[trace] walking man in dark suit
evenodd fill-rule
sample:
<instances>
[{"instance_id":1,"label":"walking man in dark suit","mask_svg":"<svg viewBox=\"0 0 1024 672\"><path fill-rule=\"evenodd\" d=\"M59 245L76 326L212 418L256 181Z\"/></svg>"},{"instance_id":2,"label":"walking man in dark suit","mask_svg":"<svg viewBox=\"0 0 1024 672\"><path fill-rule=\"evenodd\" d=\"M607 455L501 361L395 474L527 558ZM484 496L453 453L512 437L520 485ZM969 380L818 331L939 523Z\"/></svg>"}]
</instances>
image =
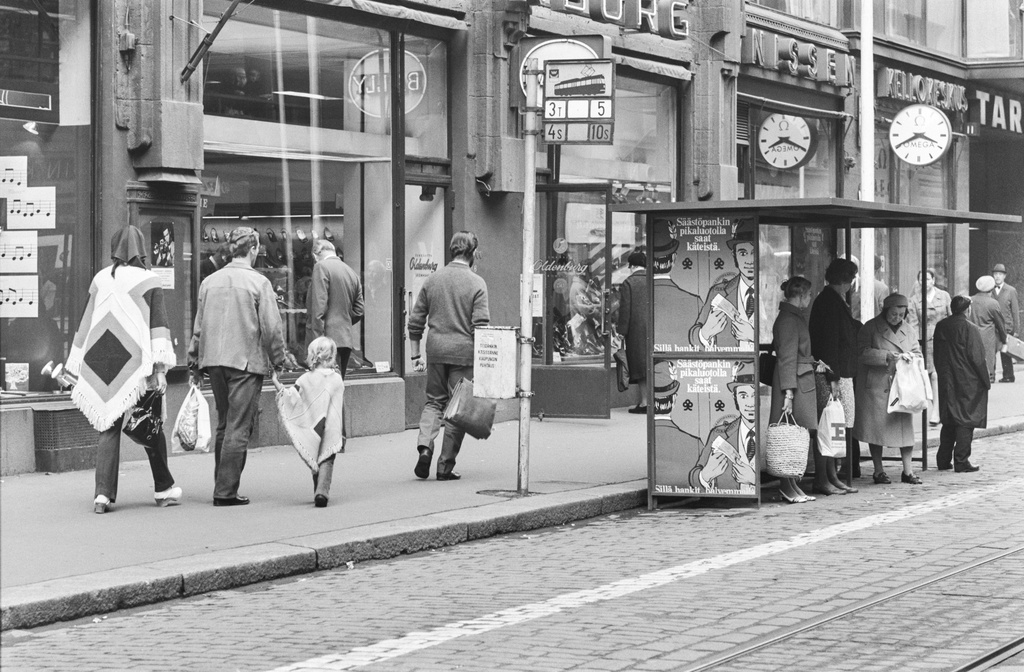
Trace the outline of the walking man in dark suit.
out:
<instances>
[{"instance_id":1,"label":"walking man in dark suit","mask_svg":"<svg viewBox=\"0 0 1024 672\"><path fill-rule=\"evenodd\" d=\"M313 270L307 305L307 326L313 338L327 336L334 341L338 349L338 364L342 378L346 376L347 367L351 352L360 343L360 334L356 325L362 320L364 313L364 301L359 275L339 257L333 243L320 237L314 242L312 250L316 264Z\"/></svg>"},{"instance_id":2,"label":"walking man in dark suit","mask_svg":"<svg viewBox=\"0 0 1024 672\"><path fill-rule=\"evenodd\" d=\"M992 271L992 276L995 282L995 288L992 293L1003 313L1004 324L1007 335L1020 336L1020 308L1017 291L1013 286L1005 283L1006 273L1006 267L1002 264L995 264ZM1002 376L998 382L1015 382L1014 365L1013 358L1006 352L1001 352Z\"/></svg>"}]
</instances>

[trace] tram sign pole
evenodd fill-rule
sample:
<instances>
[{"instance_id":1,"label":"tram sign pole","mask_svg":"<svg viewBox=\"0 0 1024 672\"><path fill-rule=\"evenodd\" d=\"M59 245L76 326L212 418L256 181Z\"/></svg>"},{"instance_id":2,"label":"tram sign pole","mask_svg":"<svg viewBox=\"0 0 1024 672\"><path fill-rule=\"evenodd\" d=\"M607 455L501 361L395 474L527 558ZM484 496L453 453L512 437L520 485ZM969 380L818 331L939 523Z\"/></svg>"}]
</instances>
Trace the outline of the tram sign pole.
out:
<instances>
[{"instance_id":1,"label":"tram sign pole","mask_svg":"<svg viewBox=\"0 0 1024 672\"><path fill-rule=\"evenodd\" d=\"M544 65L543 104L543 140L549 144L613 144L614 116L614 64L610 59L587 59L583 60L547 60Z\"/></svg>"},{"instance_id":2,"label":"tram sign pole","mask_svg":"<svg viewBox=\"0 0 1024 672\"><path fill-rule=\"evenodd\" d=\"M538 145L538 97L540 69L538 59L530 59L526 65L525 71L527 90L524 126L525 145L524 152L525 175L523 204L522 259L520 298L519 373L519 436L517 482L517 492L521 495L528 495L529 483L530 428L532 400L533 306L533 275L536 215L536 156Z\"/></svg>"}]
</instances>

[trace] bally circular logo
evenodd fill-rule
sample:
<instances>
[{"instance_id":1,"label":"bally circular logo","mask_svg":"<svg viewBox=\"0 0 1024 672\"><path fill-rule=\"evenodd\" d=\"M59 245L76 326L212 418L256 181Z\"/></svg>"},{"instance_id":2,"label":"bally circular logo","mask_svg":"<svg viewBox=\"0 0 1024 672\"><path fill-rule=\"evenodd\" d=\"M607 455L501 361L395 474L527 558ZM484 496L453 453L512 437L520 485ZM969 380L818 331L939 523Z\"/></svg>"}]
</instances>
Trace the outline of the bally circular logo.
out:
<instances>
[{"instance_id":1,"label":"bally circular logo","mask_svg":"<svg viewBox=\"0 0 1024 672\"><path fill-rule=\"evenodd\" d=\"M366 53L354 66L348 78L348 100L366 114L373 117L381 117L390 104L390 49L380 49ZM411 112L421 103L424 97L427 83L426 71L422 63L416 55L406 51L404 57L405 112Z\"/></svg>"}]
</instances>

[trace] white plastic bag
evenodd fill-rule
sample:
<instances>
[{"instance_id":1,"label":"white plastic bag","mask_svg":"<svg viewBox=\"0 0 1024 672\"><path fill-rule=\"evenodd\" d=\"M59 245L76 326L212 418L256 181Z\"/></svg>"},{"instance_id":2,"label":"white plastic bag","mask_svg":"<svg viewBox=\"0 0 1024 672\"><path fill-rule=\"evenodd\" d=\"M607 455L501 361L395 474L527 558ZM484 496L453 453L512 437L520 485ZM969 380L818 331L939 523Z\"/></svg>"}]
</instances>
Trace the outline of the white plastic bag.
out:
<instances>
[{"instance_id":1,"label":"white plastic bag","mask_svg":"<svg viewBox=\"0 0 1024 672\"><path fill-rule=\"evenodd\" d=\"M903 357L897 358L895 373L890 390L889 401L887 409L888 413L915 413L923 411L927 406L932 396L929 378L922 358L917 355L908 359Z\"/></svg>"},{"instance_id":2,"label":"white plastic bag","mask_svg":"<svg viewBox=\"0 0 1024 672\"><path fill-rule=\"evenodd\" d=\"M846 458L846 423L845 414L841 402L830 394L830 398L819 419L817 437L818 448L821 455L827 457Z\"/></svg>"},{"instance_id":3,"label":"white plastic bag","mask_svg":"<svg viewBox=\"0 0 1024 672\"><path fill-rule=\"evenodd\" d=\"M171 435L172 453L190 452L194 451L209 452L212 433L209 406L198 387L193 382L180 409Z\"/></svg>"}]
</instances>

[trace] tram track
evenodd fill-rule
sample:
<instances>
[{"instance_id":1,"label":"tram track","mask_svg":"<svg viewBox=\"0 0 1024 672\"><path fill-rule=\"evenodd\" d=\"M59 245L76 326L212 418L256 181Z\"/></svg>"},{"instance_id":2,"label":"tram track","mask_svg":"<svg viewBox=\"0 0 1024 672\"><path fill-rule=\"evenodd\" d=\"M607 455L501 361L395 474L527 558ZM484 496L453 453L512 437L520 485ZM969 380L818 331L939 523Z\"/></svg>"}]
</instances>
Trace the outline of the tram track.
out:
<instances>
[{"instance_id":1,"label":"tram track","mask_svg":"<svg viewBox=\"0 0 1024 672\"><path fill-rule=\"evenodd\" d=\"M899 587L859 601L845 607L763 636L733 648L725 650L681 669L685 672L702 672L720 667L824 626L833 622L872 608L930 586L1016 554L1024 553L1024 544L1003 550L964 564L906 584ZM1000 663L1024 652L1024 635L998 647L966 663L954 672L973 672L989 669Z\"/></svg>"}]
</instances>

